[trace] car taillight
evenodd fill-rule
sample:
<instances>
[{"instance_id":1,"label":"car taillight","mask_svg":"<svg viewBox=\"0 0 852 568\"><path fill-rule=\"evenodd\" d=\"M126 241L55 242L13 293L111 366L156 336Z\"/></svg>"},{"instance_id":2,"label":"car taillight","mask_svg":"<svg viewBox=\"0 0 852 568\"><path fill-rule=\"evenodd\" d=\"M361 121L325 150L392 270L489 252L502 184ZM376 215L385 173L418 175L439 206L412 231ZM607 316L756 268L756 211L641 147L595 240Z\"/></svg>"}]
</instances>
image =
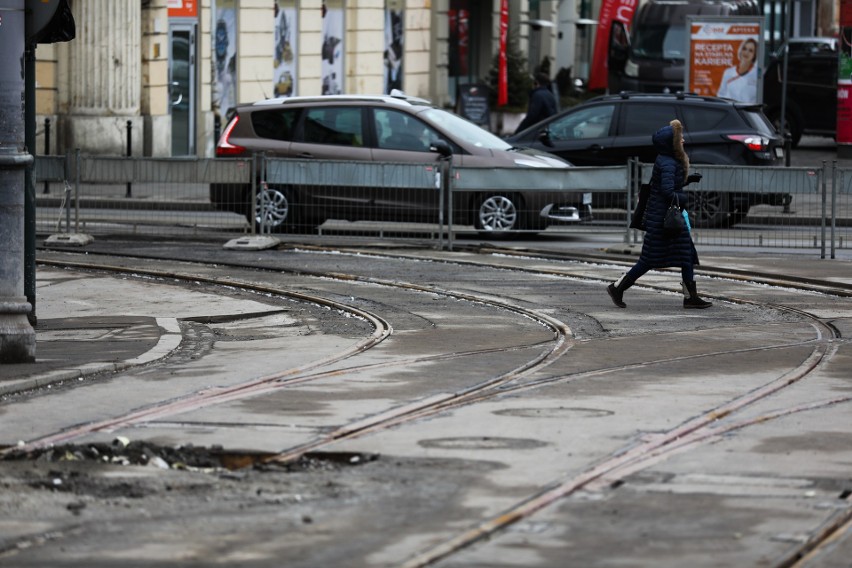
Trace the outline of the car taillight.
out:
<instances>
[{"instance_id":1,"label":"car taillight","mask_svg":"<svg viewBox=\"0 0 852 568\"><path fill-rule=\"evenodd\" d=\"M236 145L229 142L229 138L232 132L239 120L239 116L235 116L231 122L227 126L220 138L215 151L217 157L237 156L242 155L246 152L246 148L242 146Z\"/></svg>"},{"instance_id":2,"label":"car taillight","mask_svg":"<svg viewBox=\"0 0 852 568\"><path fill-rule=\"evenodd\" d=\"M749 150L759 152L766 151L769 146L769 139L762 136L748 134L750 135L726 135L727 138L744 144Z\"/></svg>"}]
</instances>

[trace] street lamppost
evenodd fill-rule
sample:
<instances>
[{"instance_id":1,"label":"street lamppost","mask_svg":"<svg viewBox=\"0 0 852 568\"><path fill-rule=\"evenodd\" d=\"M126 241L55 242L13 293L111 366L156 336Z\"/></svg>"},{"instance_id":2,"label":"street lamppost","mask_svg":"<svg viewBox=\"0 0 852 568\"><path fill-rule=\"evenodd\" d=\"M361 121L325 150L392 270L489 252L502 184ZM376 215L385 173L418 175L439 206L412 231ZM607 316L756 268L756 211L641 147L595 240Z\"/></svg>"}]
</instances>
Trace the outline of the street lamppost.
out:
<instances>
[{"instance_id":1,"label":"street lamppost","mask_svg":"<svg viewBox=\"0 0 852 568\"><path fill-rule=\"evenodd\" d=\"M34 159L25 149L24 112L23 106L25 85L24 80L25 14L24 0L0 0L0 248L0 333L0 364L33 362L35 358L35 332L26 315L32 310L24 292L24 187L25 169Z\"/></svg>"}]
</instances>

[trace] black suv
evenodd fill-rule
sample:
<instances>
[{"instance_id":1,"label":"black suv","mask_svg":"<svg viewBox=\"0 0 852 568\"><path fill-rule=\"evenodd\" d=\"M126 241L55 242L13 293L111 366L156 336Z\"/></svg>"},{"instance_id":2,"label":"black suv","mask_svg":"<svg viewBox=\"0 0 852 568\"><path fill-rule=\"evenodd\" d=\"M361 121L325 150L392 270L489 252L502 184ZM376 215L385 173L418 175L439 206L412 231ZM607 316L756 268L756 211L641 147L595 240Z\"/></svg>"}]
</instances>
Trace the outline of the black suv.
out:
<instances>
[{"instance_id":1,"label":"black suv","mask_svg":"<svg viewBox=\"0 0 852 568\"><path fill-rule=\"evenodd\" d=\"M684 125L685 148L692 164L763 166L781 165L783 158L783 140L761 110L761 106L712 97L681 93L673 94L626 93L599 96L556 115L506 139L512 144L544 150L563 158L578 166L623 165L633 156L646 163L653 163L657 155L650 139L653 133L677 117ZM736 223L746 215L750 206L759 204L784 205L787 195L730 192L722 193L696 191L691 194L695 200L691 207L696 227L720 227ZM593 209L624 208L626 195L593 193Z\"/></svg>"},{"instance_id":2,"label":"black suv","mask_svg":"<svg viewBox=\"0 0 852 568\"><path fill-rule=\"evenodd\" d=\"M825 37L799 37L788 40L787 87L785 129L790 135L793 147L797 146L803 134L835 137L837 116L838 56L837 38ZM763 101L766 106L765 114L780 129L781 99L783 81L784 51L783 47L770 56L763 83Z\"/></svg>"}]
</instances>

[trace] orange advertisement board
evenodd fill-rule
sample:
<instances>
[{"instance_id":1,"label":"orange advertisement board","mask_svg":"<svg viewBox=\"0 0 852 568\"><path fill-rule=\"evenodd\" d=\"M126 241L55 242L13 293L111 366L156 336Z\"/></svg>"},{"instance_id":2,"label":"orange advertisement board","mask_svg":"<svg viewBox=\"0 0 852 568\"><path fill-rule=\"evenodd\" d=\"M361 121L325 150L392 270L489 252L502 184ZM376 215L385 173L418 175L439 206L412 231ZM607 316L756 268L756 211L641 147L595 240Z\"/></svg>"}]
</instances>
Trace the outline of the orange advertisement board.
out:
<instances>
[{"instance_id":1,"label":"orange advertisement board","mask_svg":"<svg viewBox=\"0 0 852 568\"><path fill-rule=\"evenodd\" d=\"M193 18L197 17L197 6L198 0L168 0L168 16L171 18L186 17Z\"/></svg>"},{"instance_id":2,"label":"orange advertisement board","mask_svg":"<svg viewBox=\"0 0 852 568\"><path fill-rule=\"evenodd\" d=\"M697 19L690 22L688 73L687 80L689 91L701 95L718 96L745 102L762 102L761 62L763 57L763 46L761 24L758 20L745 21L741 18L720 18L716 20L701 21Z\"/></svg>"}]
</instances>

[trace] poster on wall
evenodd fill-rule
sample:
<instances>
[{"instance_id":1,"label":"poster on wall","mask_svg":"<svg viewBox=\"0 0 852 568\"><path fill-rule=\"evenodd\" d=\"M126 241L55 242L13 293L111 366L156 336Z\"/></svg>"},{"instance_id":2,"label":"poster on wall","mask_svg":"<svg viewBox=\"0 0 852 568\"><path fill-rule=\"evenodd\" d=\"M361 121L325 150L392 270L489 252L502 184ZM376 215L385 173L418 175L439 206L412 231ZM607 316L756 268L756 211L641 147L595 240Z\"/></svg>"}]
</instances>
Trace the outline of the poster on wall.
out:
<instances>
[{"instance_id":1,"label":"poster on wall","mask_svg":"<svg viewBox=\"0 0 852 568\"><path fill-rule=\"evenodd\" d=\"M343 0L325 0L322 6L322 95L328 95L341 94L343 86L343 45L344 21Z\"/></svg>"},{"instance_id":2,"label":"poster on wall","mask_svg":"<svg viewBox=\"0 0 852 568\"><path fill-rule=\"evenodd\" d=\"M212 99L214 115L224 122L228 110L236 105L236 75L237 49L236 0L216 0L213 12L214 16L213 35L214 90Z\"/></svg>"},{"instance_id":3,"label":"poster on wall","mask_svg":"<svg viewBox=\"0 0 852 568\"><path fill-rule=\"evenodd\" d=\"M274 97L292 96L296 94L296 46L295 42L297 27L297 15L295 0L276 0L274 11L275 22L274 39L274 52L273 89Z\"/></svg>"},{"instance_id":4,"label":"poster on wall","mask_svg":"<svg viewBox=\"0 0 852 568\"><path fill-rule=\"evenodd\" d=\"M403 63L404 41L404 4L402 0L387 0L385 7L385 25L384 76L385 94L390 94L393 89L403 90Z\"/></svg>"},{"instance_id":5,"label":"poster on wall","mask_svg":"<svg viewBox=\"0 0 852 568\"><path fill-rule=\"evenodd\" d=\"M687 90L697 94L723 97L742 102L762 103L762 72L760 68L763 57L763 42L762 23L759 18L733 17L710 19L699 17L689 17L689 57L687 61Z\"/></svg>"},{"instance_id":6,"label":"poster on wall","mask_svg":"<svg viewBox=\"0 0 852 568\"><path fill-rule=\"evenodd\" d=\"M451 47L449 57L449 75L452 77L465 77L469 75L469 60L468 55L469 33L469 11L466 9L451 9L448 12L448 19L450 40L449 43Z\"/></svg>"}]
</instances>

